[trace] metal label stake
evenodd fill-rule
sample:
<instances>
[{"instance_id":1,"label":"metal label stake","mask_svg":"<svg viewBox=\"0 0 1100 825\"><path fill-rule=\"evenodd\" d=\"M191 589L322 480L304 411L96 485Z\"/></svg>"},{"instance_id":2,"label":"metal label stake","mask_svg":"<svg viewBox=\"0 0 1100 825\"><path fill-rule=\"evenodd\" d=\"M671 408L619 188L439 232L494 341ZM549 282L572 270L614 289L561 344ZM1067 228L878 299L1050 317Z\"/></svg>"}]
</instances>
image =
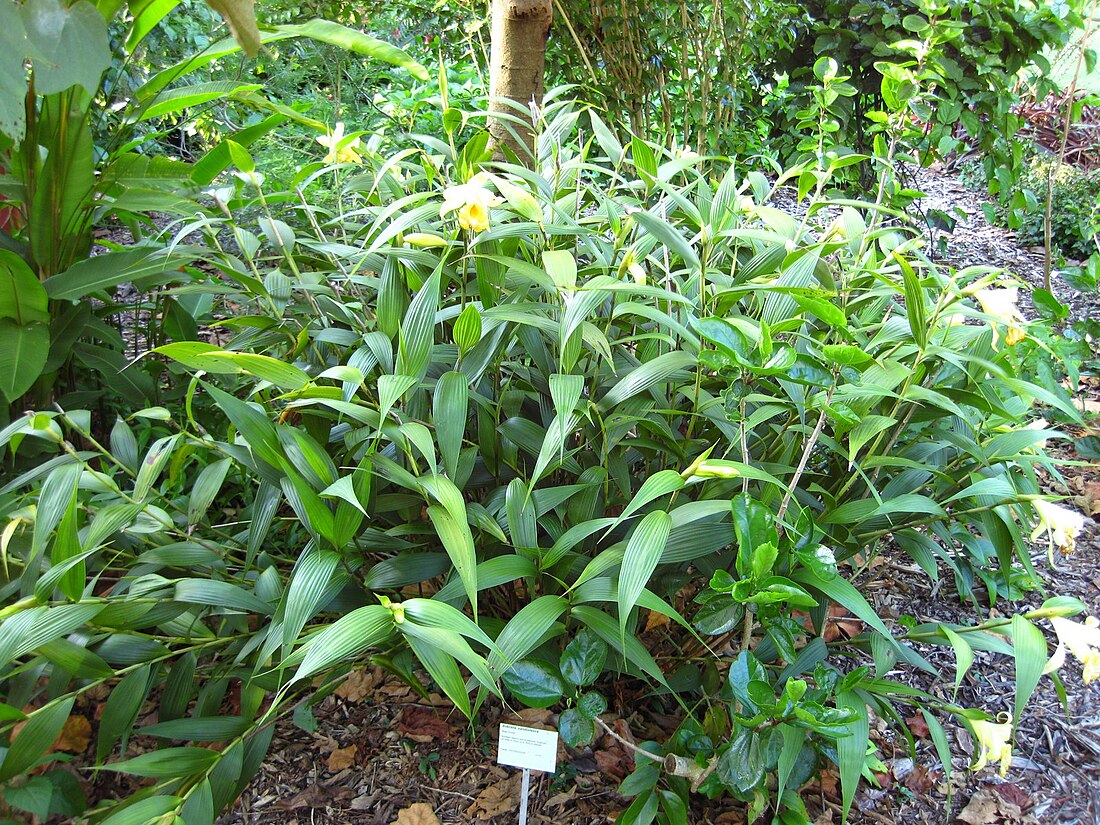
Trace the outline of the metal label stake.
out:
<instances>
[{"instance_id":1,"label":"metal label stake","mask_svg":"<svg viewBox=\"0 0 1100 825\"><path fill-rule=\"evenodd\" d=\"M526 825L527 821L531 770L554 773L556 769L558 737L556 732L502 723L500 727L497 762L503 765L522 768L521 795L519 814L519 825Z\"/></svg>"}]
</instances>

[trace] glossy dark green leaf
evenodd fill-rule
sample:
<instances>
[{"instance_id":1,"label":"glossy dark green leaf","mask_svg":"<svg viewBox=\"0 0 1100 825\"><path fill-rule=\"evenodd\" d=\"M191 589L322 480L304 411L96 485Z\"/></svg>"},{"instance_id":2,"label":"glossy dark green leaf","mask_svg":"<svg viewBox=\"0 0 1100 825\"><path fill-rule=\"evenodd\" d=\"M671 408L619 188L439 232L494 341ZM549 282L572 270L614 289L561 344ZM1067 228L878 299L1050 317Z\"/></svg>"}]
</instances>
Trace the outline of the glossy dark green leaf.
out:
<instances>
[{"instance_id":1,"label":"glossy dark green leaf","mask_svg":"<svg viewBox=\"0 0 1100 825\"><path fill-rule=\"evenodd\" d=\"M569 708L561 713L558 724L559 733L566 744L572 747L579 747L592 742L595 736L595 725L591 717L584 715L578 708Z\"/></svg>"},{"instance_id":2,"label":"glossy dark green leaf","mask_svg":"<svg viewBox=\"0 0 1100 825\"><path fill-rule=\"evenodd\" d=\"M564 686L560 677L547 665L535 660L523 660L513 665L511 669L504 673L501 680L512 695L529 707L544 708L553 705L563 696Z\"/></svg>"},{"instance_id":3,"label":"glossy dark green leaf","mask_svg":"<svg viewBox=\"0 0 1100 825\"><path fill-rule=\"evenodd\" d=\"M560 667L562 677L571 684L577 686L589 685L596 681L603 669L608 651L608 646L598 635L588 628L581 628L565 648L561 656Z\"/></svg>"}]
</instances>

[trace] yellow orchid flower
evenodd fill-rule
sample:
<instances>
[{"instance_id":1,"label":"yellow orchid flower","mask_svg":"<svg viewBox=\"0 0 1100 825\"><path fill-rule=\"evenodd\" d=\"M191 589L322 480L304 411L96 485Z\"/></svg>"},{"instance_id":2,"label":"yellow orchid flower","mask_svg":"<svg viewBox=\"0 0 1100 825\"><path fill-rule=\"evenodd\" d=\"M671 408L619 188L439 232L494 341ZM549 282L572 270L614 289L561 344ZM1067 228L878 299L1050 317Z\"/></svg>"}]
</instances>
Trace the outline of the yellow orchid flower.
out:
<instances>
[{"instance_id":1,"label":"yellow orchid flower","mask_svg":"<svg viewBox=\"0 0 1100 825\"><path fill-rule=\"evenodd\" d=\"M1006 776L1011 763L1012 753L1012 727L1011 722L996 723L991 721L981 720L970 721L975 737L977 746L980 750L977 761L972 767L972 771L979 771L991 761L1000 765L999 769L1001 776Z\"/></svg>"},{"instance_id":2,"label":"yellow orchid flower","mask_svg":"<svg viewBox=\"0 0 1100 825\"><path fill-rule=\"evenodd\" d=\"M1027 337L1024 327L1026 323L1018 307L1018 287L1006 287L1004 288L985 288L977 290L973 293L983 312L993 318L993 345L996 349L999 338L999 323L1007 328L1004 341L1009 346L1014 346Z\"/></svg>"},{"instance_id":3,"label":"yellow orchid flower","mask_svg":"<svg viewBox=\"0 0 1100 825\"><path fill-rule=\"evenodd\" d=\"M462 229L475 232L481 232L487 230L489 226L490 209L503 203L502 199L491 192L486 185L491 178L485 173L479 173L464 184L448 187L444 192L444 201L440 210L440 216L444 217L451 212L457 211L459 224Z\"/></svg>"},{"instance_id":4,"label":"yellow orchid flower","mask_svg":"<svg viewBox=\"0 0 1100 825\"><path fill-rule=\"evenodd\" d=\"M1083 681L1087 684L1100 677L1100 622L1094 617L1088 617L1083 624L1061 617L1052 617L1051 620L1059 640L1059 644L1046 669L1047 672L1058 669L1064 662L1066 648L1083 664Z\"/></svg>"},{"instance_id":5,"label":"yellow orchid flower","mask_svg":"<svg viewBox=\"0 0 1100 825\"><path fill-rule=\"evenodd\" d=\"M1085 520L1083 515L1075 511L1044 500L1034 500L1033 503L1038 517L1038 521L1030 537L1032 541L1037 541L1039 537L1045 533L1048 539L1051 561L1053 558L1053 548L1056 544L1064 555L1069 555L1074 551L1076 537L1084 527Z\"/></svg>"},{"instance_id":6,"label":"yellow orchid flower","mask_svg":"<svg viewBox=\"0 0 1100 825\"><path fill-rule=\"evenodd\" d=\"M329 150L324 159L324 163L362 163L362 157L360 153L361 146L360 137L345 139L345 127L343 122L337 122L335 129L326 135L316 137L317 142Z\"/></svg>"}]
</instances>

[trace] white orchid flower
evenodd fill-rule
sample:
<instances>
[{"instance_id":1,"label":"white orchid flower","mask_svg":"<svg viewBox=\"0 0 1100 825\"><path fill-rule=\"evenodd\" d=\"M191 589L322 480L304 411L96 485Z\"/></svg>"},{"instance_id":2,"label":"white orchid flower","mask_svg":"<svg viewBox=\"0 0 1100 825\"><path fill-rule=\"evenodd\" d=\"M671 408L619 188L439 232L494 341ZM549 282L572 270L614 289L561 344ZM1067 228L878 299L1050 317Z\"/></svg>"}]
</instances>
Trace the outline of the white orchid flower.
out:
<instances>
[{"instance_id":1,"label":"white orchid flower","mask_svg":"<svg viewBox=\"0 0 1100 825\"><path fill-rule=\"evenodd\" d=\"M1075 622L1062 617L1052 617L1051 621L1059 640L1059 644L1044 671L1048 673L1058 669L1064 664L1067 649L1083 664L1083 681L1087 684L1100 677L1100 622L1094 617L1087 617L1084 623Z\"/></svg>"},{"instance_id":2,"label":"white orchid flower","mask_svg":"<svg viewBox=\"0 0 1100 825\"><path fill-rule=\"evenodd\" d=\"M1011 722L996 723L991 721L981 720L970 721L979 748L978 761L973 765L972 770L977 771L985 767L990 761L998 763L1001 776L1005 776L1011 763L1012 753L1012 727Z\"/></svg>"},{"instance_id":3,"label":"white orchid flower","mask_svg":"<svg viewBox=\"0 0 1100 825\"><path fill-rule=\"evenodd\" d=\"M973 293L983 312L993 318L993 345L996 349L1000 336L999 325L1006 326L1005 343L1009 346L1013 346L1026 338L1024 327L1026 322L1018 306L1018 287L1007 287L1003 288L982 288Z\"/></svg>"},{"instance_id":4,"label":"white orchid flower","mask_svg":"<svg viewBox=\"0 0 1100 825\"><path fill-rule=\"evenodd\" d=\"M1075 548L1075 539L1084 527L1085 517L1078 512L1044 500L1032 501L1039 519L1030 536L1032 541L1037 541L1043 534L1047 535L1051 559L1053 559L1053 549L1056 544L1064 555L1071 554Z\"/></svg>"},{"instance_id":5,"label":"white orchid flower","mask_svg":"<svg viewBox=\"0 0 1100 825\"><path fill-rule=\"evenodd\" d=\"M488 230L490 209L501 204L503 200L486 187L491 177L486 173L478 173L465 184L448 187L444 192L444 200L440 210L440 216L444 217L449 213L457 210L459 223L462 229L478 232Z\"/></svg>"},{"instance_id":6,"label":"white orchid flower","mask_svg":"<svg viewBox=\"0 0 1100 825\"><path fill-rule=\"evenodd\" d=\"M324 159L324 163L362 163L360 138L345 139L345 126L343 122L337 122L335 129L328 134L316 137L316 141L329 150Z\"/></svg>"}]
</instances>

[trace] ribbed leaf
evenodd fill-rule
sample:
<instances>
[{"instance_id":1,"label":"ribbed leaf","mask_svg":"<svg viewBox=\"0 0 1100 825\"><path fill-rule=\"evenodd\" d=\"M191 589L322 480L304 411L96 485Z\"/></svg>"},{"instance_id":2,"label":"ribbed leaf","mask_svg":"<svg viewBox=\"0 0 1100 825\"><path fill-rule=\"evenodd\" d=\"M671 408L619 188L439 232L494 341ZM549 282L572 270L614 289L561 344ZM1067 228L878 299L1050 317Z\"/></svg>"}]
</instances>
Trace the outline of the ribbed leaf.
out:
<instances>
[{"instance_id":1,"label":"ribbed leaf","mask_svg":"<svg viewBox=\"0 0 1100 825\"><path fill-rule=\"evenodd\" d=\"M1015 614L1012 619L1013 649L1015 664L1015 682L1016 690L1014 703L1013 726L1017 725L1024 709L1041 677L1048 658L1048 650L1045 638L1041 630L1020 614Z\"/></svg>"},{"instance_id":2,"label":"ribbed leaf","mask_svg":"<svg viewBox=\"0 0 1100 825\"><path fill-rule=\"evenodd\" d=\"M314 549L302 556L293 571L284 598L283 624L282 628L283 644L290 644L297 639L306 622L314 616L321 606L320 601L326 590L339 563L339 558L336 553Z\"/></svg>"},{"instance_id":3,"label":"ribbed leaf","mask_svg":"<svg viewBox=\"0 0 1100 825\"><path fill-rule=\"evenodd\" d=\"M313 637L285 661L287 665L299 664L292 681L297 682L383 641L391 635L394 625L391 611L381 605L368 605L345 615Z\"/></svg>"},{"instance_id":4,"label":"ribbed leaf","mask_svg":"<svg viewBox=\"0 0 1100 825\"><path fill-rule=\"evenodd\" d=\"M197 747L174 747L145 753L130 759L103 766L102 769L143 777L162 779L169 779L187 776L205 771L218 761L220 755L218 751Z\"/></svg>"},{"instance_id":5,"label":"ribbed leaf","mask_svg":"<svg viewBox=\"0 0 1100 825\"><path fill-rule=\"evenodd\" d=\"M838 763L842 791L843 817L846 819L856 792L865 761L869 735L869 719L866 703L853 691L844 691L837 694L837 707L853 710L857 718L850 724L848 734L837 741Z\"/></svg>"},{"instance_id":6,"label":"ribbed leaf","mask_svg":"<svg viewBox=\"0 0 1100 825\"><path fill-rule=\"evenodd\" d=\"M191 490L191 494L188 500L188 526L193 526L199 523L205 516L208 509L220 491L232 463L231 459L226 458L215 461L205 466L196 478Z\"/></svg>"},{"instance_id":7,"label":"ribbed leaf","mask_svg":"<svg viewBox=\"0 0 1100 825\"><path fill-rule=\"evenodd\" d=\"M695 357L686 352L674 351L659 356L641 365L625 375L616 385L603 396L599 403L600 409L607 411L626 400L658 384L685 377L688 369L695 365L696 361Z\"/></svg>"},{"instance_id":8,"label":"ribbed leaf","mask_svg":"<svg viewBox=\"0 0 1100 825\"><path fill-rule=\"evenodd\" d=\"M618 602L620 638L625 639L627 621L640 595L661 558L671 529L672 519L666 512L657 510L644 517L629 539L620 571L617 604Z\"/></svg>"},{"instance_id":9,"label":"ribbed leaf","mask_svg":"<svg viewBox=\"0 0 1100 825\"><path fill-rule=\"evenodd\" d=\"M515 663L522 659L543 641L545 635L553 625L569 607L569 602L561 596L546 595L540 597L526 605L512 617L496 639L497 651L490 655L488 662L491 670L498 675L509 669Z\"/></svg>"},{"instance_id":10,"label":"ribbed leaf","mask_svg":"<svg viewBox=\"0 0 1100 825\"><path fill-rule=\"evenodd\" d=\"M438 267L413 298L402 322L400 331L397 370L399 374L412 376L418 381L424 377L430 360L434 337L434 326L439 305L440 281L440 270Z\"/></svg>"},{"instance_id":11,"label":"ribbed leaf","mask_svg":"<svg viewBox=\"0 0 1100 825\"><path fill-rule=\"evenodd\" d=\"M419 480L423 490L441 504L428 506L428 514L445 549L461 579L475 617L477 614L477 563L472 534L468 525L465 505L460 492L450 480L441 476L426 476Z\"/></svg>"},{"instance_id":12,"label":"ribbed leaf","mask_svg":"<svg viewBox=\"0 0 1100 825\"><path fill-rule=\"evenodd\" d=\"M0 764L0 782L4 782L26 771L49 749L56 739L69 715L75 699L68 698L46 706L30 714L29 718L12 742Z\"/></svg>"},{"instance_id":13,"label":"ribbed leaf","mask_svg":"<svg viewBox=\"0 0 1100 825\"><path fill-rule=\"evenodd\" d=\"M462 372L450 371L441 376L438 380L433 400L433 419L436 431L436 439L446 474L452 480L457 478L459 459L468 412L469 393L466 376Z\"/></svg>"},{"instance_id":14,"label":"ribbed leaf","mask_svg":"<svg viewBox=\"0 0 1100 825\"><path fill-rule=\"evenodd\" d=\"M274 612L271 605L239 586L226 582L208 579L186 578L175 581L175 601L217 607L249 613L258 613L262 615L268 615Z\"/></svg>"}]
</instances>

